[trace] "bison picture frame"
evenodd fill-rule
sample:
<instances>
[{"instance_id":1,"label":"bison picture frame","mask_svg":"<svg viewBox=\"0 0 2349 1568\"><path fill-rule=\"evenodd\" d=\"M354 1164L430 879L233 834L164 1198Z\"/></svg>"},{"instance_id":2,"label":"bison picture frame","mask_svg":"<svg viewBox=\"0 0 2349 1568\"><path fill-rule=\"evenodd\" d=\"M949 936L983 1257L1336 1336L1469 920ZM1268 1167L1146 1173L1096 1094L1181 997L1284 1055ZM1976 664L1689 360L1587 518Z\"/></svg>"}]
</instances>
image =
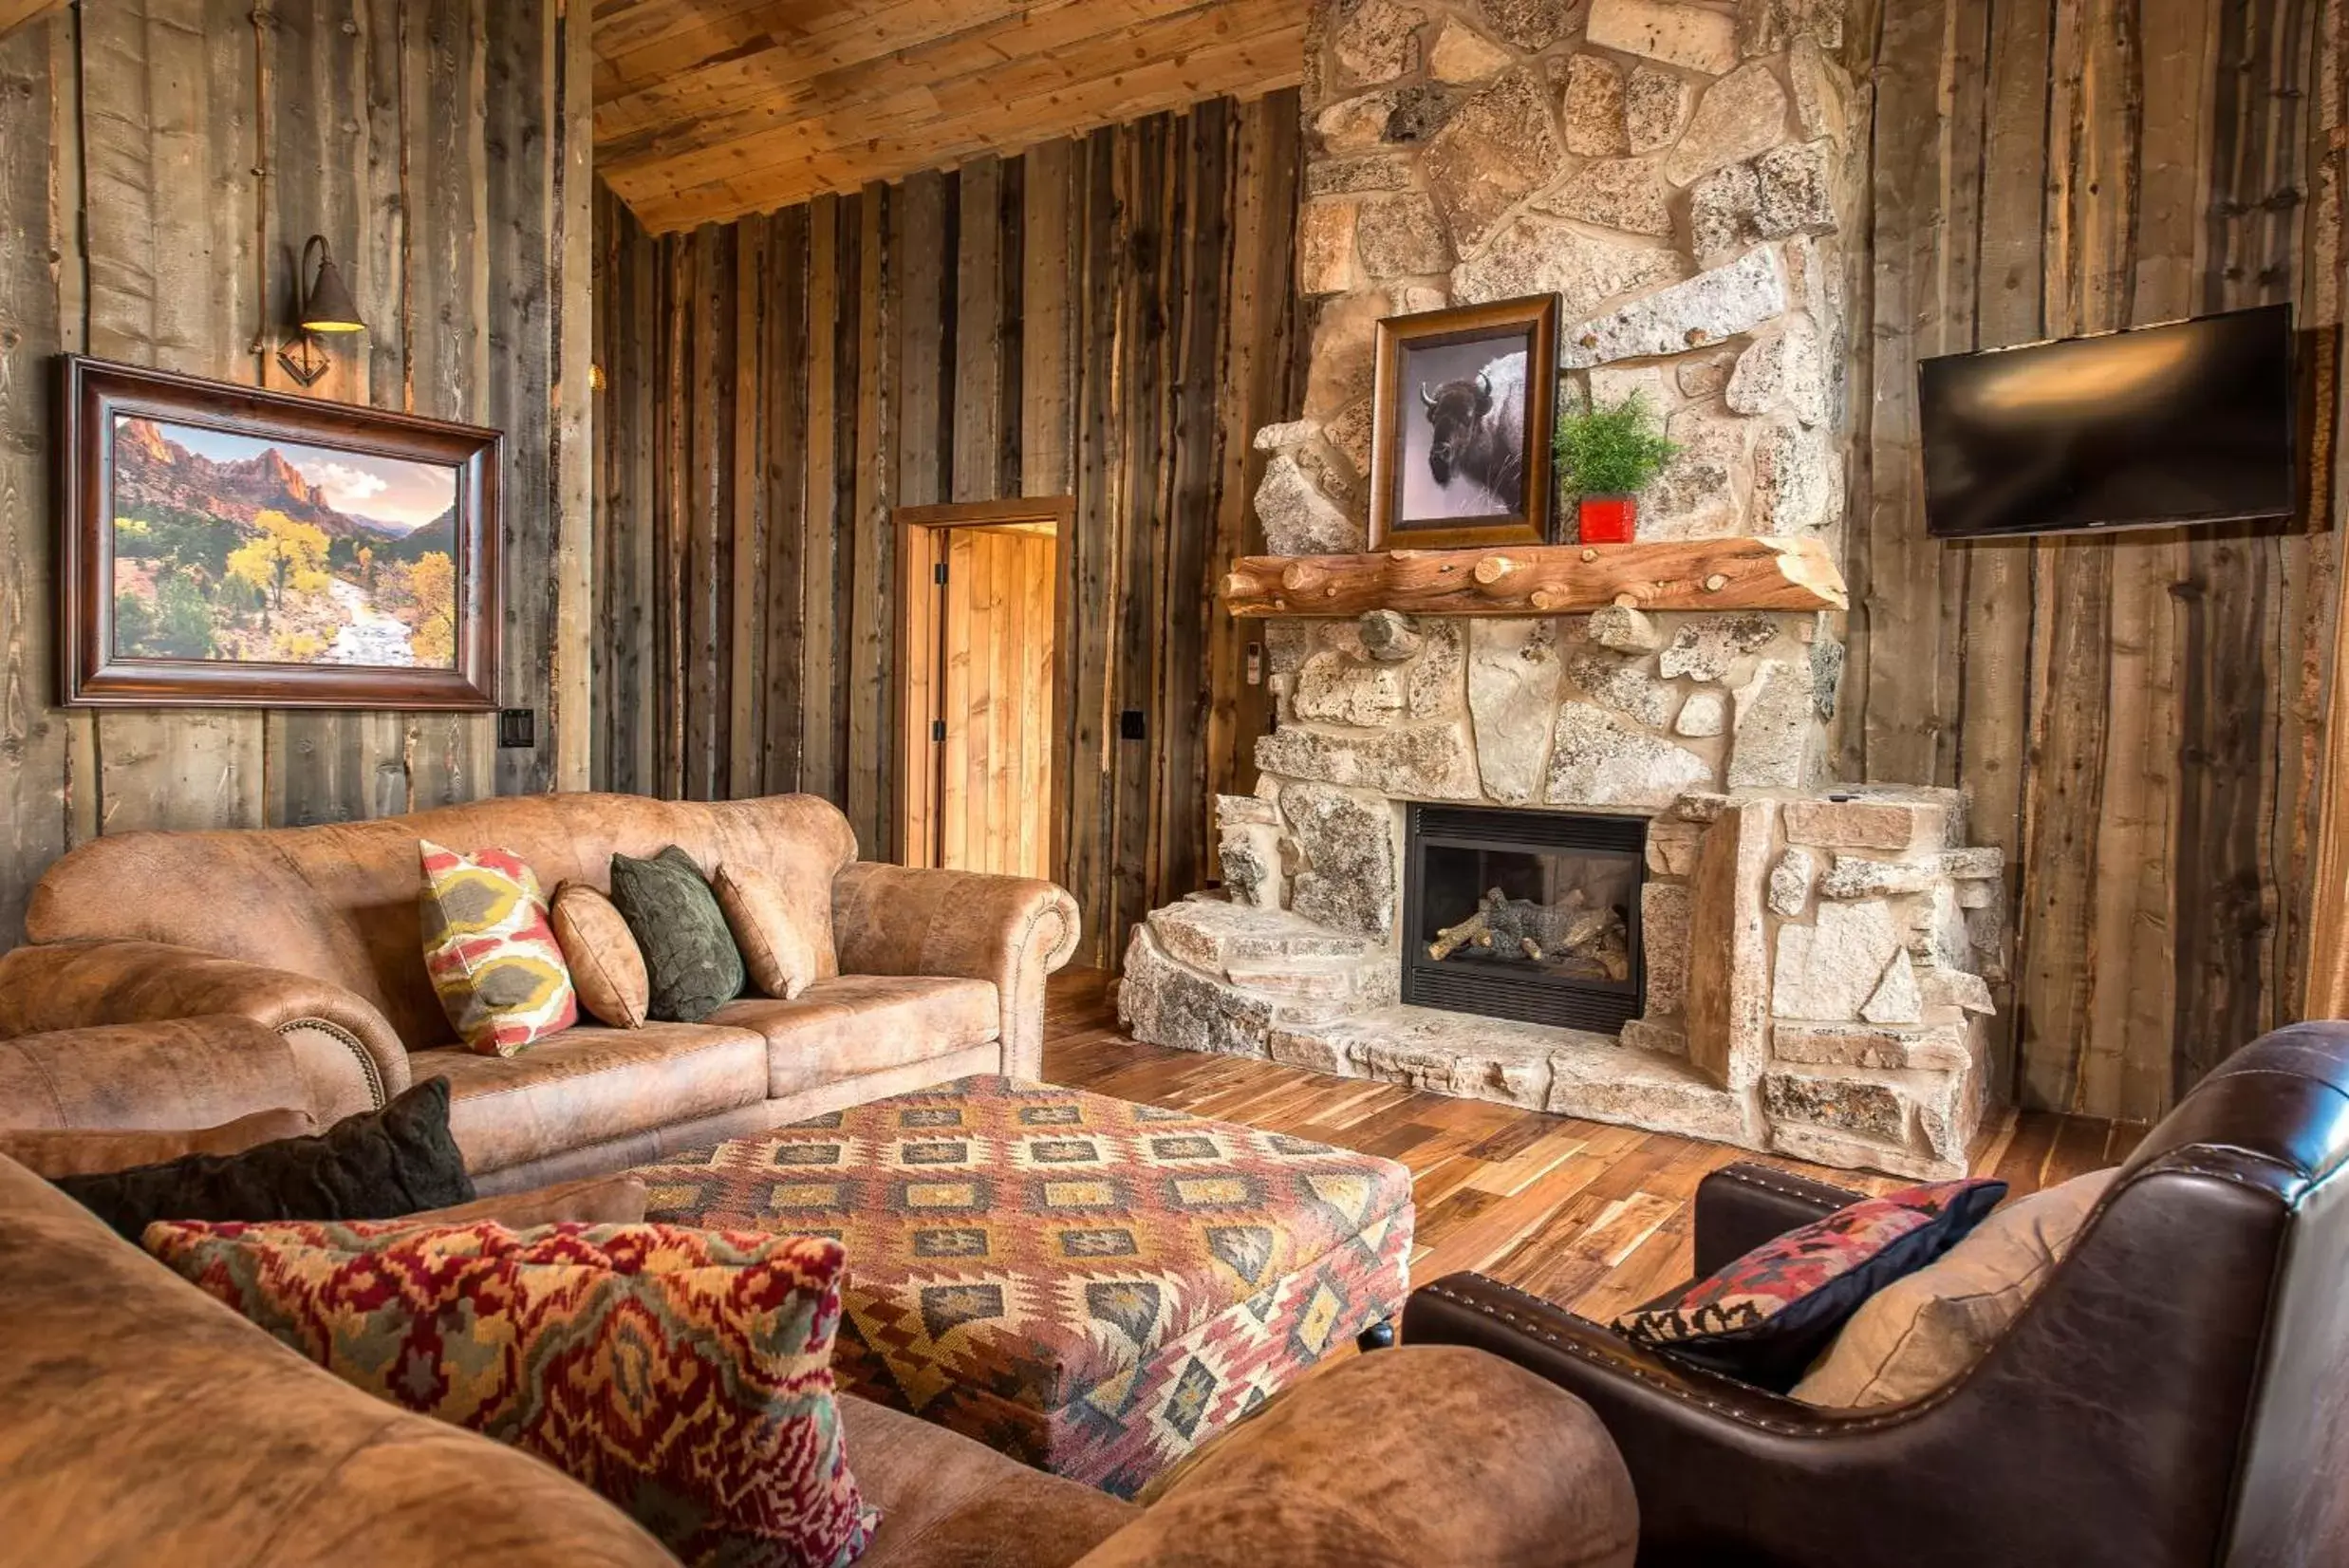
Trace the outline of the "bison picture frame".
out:
<instances>
[{"instance_id":1,"label":"bison picture frame","mask_svg":"<svg viewBox=\"0 0 2349 1568\"><path fill-rule=\"evenodd\" d=\"M504 437L499 432L84 358L61 359L59 696L65 706L264 706L287 708L480 711L496 709L501 610L496 555Z\"/></svg>"},{"instance_id":2,"label":"bison picture frame","mask_svg":"<svg viewBox=\"0 0 2349 1568\"><path fill-rule=\"evenodd\" d=\"M1557 392L1557 299L1553 294L1385 319L1378 325L1370 545L1374 550L1548 543L1553 488L1550 448Z\"/></svg>"}]
</instances>

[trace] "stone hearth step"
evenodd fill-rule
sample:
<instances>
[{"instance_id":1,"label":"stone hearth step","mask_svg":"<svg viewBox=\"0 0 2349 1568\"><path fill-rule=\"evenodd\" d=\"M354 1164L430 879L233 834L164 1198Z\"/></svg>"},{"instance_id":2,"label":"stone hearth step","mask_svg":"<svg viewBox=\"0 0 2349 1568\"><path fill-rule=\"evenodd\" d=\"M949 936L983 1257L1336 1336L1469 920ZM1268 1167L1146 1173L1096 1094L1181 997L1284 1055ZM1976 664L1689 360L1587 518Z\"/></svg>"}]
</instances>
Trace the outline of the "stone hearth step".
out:
<instances>
[{"instance_id":1,"label":"stone hearth step","mask_svg":"<svg viewBox=\"0 0 2349 1568\"><path fill-rule=\"evenodd\" d=\"M1304 961L1333 970L1360 963L1377 951L1369 942L1333 932L1288 910L1261 908L1203 897L1187 899L1149 914L1147 924L1162 949L1170 957L1198 969L1245 984L1232 966L1258 972Z\"/></svg>"},{"instance_id":2,"label":"stone hearth step","mask_svg":"<svg viewBox=\"0 0 2349 1568\"><path fill-rule=\"evenodd\" d=\"M1267 960L1227 960L1224 972L1233 984L1258 995L1311 1000L1341 1001L1357 997L1361 959L1304 956Z\"/></svg>"},{"instance_id":3,"label":"stone hearth step","mask_svg":"<svg viewBox=\"0 0 2349 1568\"><path fill-rule=\"evenodd\" d=\"M1427 1091L1753 1147L1760 1129L1749 1126L1748 1099L1710 1083L1683 1057L1627 1047L1610 1036L1398 1004L1323 1022L1275 1022L1268 1035L1268 1054L1287 1065L1346 1076L1404 1083Z\"/></svg>"}]
</instances>

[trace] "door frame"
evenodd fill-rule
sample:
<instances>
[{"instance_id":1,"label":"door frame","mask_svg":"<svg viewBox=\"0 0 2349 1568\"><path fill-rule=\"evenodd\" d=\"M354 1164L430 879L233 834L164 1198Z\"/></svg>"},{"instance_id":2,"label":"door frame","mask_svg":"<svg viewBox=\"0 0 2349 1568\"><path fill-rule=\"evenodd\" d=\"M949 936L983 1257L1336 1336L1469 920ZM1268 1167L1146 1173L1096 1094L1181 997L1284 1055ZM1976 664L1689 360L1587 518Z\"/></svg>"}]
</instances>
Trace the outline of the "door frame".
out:
<instances>
[{"instance_id":1,"label":"door frame","mask_svg":"<svg viewBox=\"0 0 2349 1568\"><path fill-rule=\"evenodd\" d=\"M1067 733L1072 679L1072 608L1070 539L1077 513L1074 496L1064 495L962 503L943 503L899 507L893 512L899 562L892 683L900 732L890 810L905 866L934 868L938 859L938 807L943 796L943 754L930 732L931 700L914 701L917 690L926 695L942 674L939 628L922 609L933 603L934 569L943 561L947 534L955 529L1048 533L1054 538L1053 716L1047 833L1051 879L1065 882L1066 781L1061 777L1062 737Z\"/></svg>"}]
</instances>

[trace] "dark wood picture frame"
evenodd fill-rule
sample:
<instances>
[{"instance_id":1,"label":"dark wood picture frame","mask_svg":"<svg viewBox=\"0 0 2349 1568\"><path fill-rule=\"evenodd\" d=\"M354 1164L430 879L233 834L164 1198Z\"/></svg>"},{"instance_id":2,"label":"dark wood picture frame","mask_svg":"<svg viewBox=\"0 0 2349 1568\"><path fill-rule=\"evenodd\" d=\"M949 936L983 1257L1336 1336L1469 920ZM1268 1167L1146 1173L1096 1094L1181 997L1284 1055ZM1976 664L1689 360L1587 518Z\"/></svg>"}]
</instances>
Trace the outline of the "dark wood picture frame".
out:
<instances>
[{"instance_id":1,"label":"dark wood picture frame","mask_svg":"<svg viewBox=\"0 0 2349 1568\"><path fill-rule=\"evenodd\" d=\"M1556 295L1541 295L1384 319L1377 323L1370 547L1373 551L1401 548L1446 548L1550 542L1553 492L1552 433L1555 427L1557 371L1558 302ZM1524 408L1523 506L1514 512L1443 520L1445 526L1410 525L1401 519L1408 420L1423 409L1416 387L1405 383L1407 356L1411 349L1521 337L1529 346Z\"/></svg>"},{"instance_id":2,"label":"dark wood picture frame","mask_svg":"<svg viewBox=\"0 0 2349 1568\"><path fill-rule=\"evenodd\" d=\"M499 602L497 550L504 436L495 431L69 355L60 361L60 694L65 705L98 707L214 706L488 712L497 707ZM115 650L112 484L117 417L142 418L244 437L454 468L457 474L455 647L452 669L118 656Z\"/></svg>"}]
</instances>

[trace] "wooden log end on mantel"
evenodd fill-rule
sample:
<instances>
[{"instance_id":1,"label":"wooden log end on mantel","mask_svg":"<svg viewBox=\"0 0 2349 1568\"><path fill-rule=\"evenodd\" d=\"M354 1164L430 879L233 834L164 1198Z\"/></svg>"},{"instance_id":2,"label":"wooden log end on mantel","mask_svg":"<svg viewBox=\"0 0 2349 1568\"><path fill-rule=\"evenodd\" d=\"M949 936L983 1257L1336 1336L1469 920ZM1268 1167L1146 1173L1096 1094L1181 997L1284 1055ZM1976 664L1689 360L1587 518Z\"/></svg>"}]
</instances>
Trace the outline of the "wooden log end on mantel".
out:
<instances>
[{"instance_id":1,"label":"wooden log end on mantel","mask_svg":"<svg viewBox=\"0 0 2349 1568\"><path fill-rule=\"evenodd\" d=\"M1247 557L1237 562L1223 583L1226 607L1235 617L1355 617L1383 608L1411 615L1498 617L1583 613L1617 604L1649 611L1768 610L1793 612L1848 609L1848 589L1835 557L1818 538L1735 537L1604 545L1518 546L1297 557Z\"/></svg>"}]
</instances>

